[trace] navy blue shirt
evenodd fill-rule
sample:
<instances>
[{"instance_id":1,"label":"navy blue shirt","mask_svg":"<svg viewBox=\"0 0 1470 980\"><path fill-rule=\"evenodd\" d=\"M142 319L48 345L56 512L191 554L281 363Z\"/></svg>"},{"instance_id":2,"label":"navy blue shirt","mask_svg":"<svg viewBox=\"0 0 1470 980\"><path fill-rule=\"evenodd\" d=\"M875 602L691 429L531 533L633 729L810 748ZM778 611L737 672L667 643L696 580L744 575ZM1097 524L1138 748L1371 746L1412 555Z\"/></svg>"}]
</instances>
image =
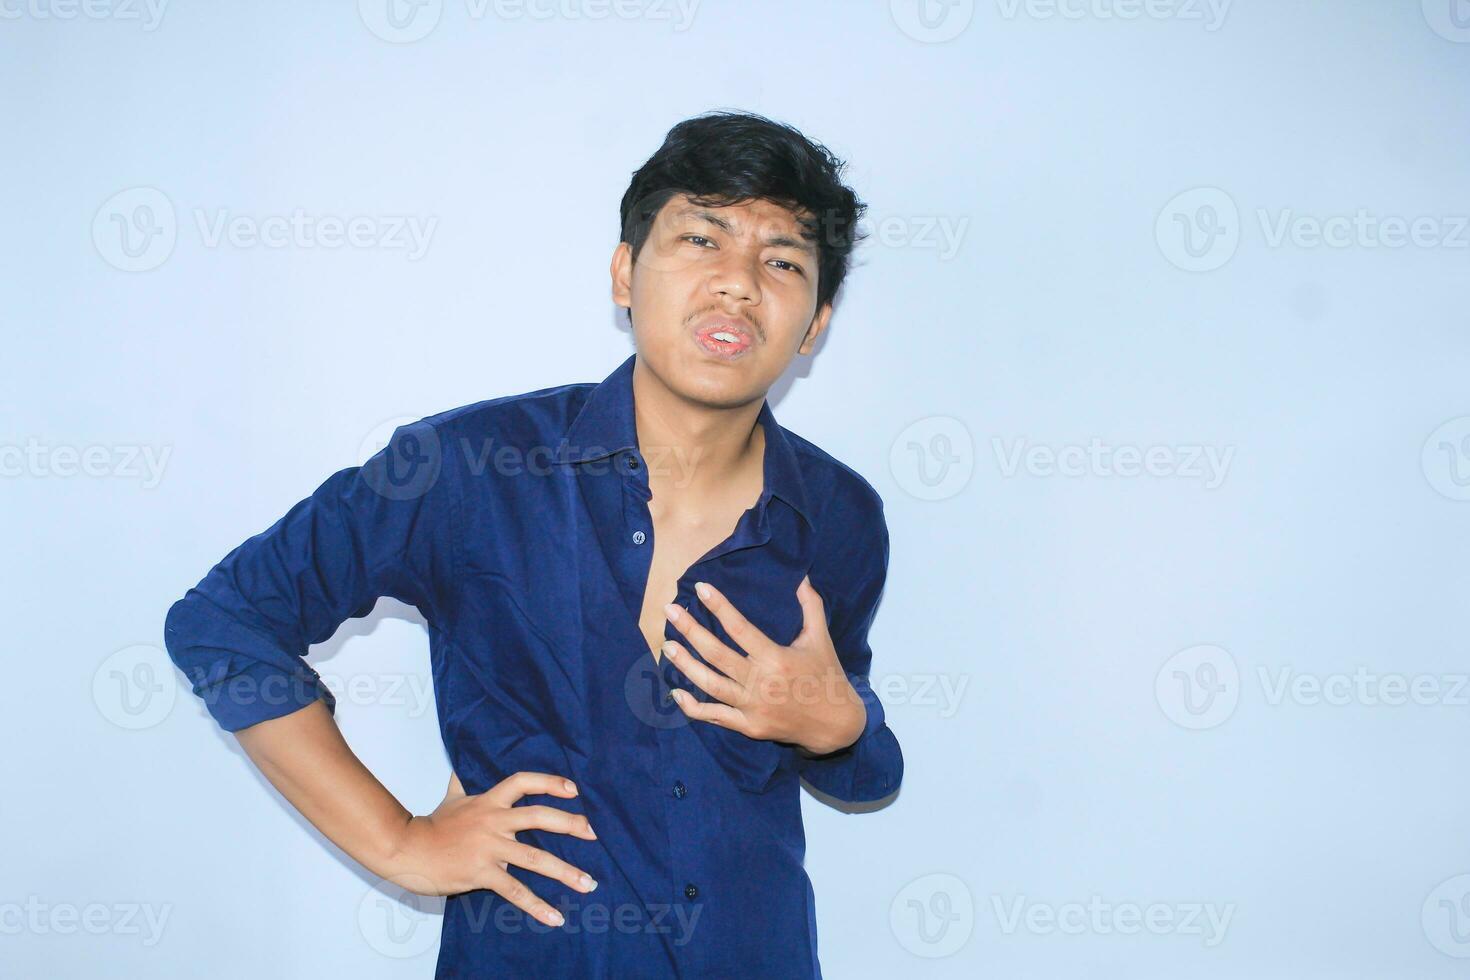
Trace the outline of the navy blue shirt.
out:
<instances>
[{"instance_id":1,"label":"navy blue shirt","mask_svg":"<svg viewBox=\"0 0 1470 980\"><path fill-rule=\"evenodd\" d=\"M889 547L881 497L857 472L777 424L767 402L758 415L765 434L762 493L730 534L679 577L676 601L732 649L740 649L693 593L695 581L709 581L773 641L789 645L803 625L795 590L805 574L822 597L836 651L868 714L861 737L841 751L807 759L791 744L756 739L683 714L669 693L674 686L711 700L664 657L655 661L638 624L654 543L647 466L678 466L677 458L644 459L637 440L632 382L634 353L602 382L571 384L476 402L397 427L388 445L361 465L339 470L270 527L239 545L167 611L167 650L218 723L229 732L335 697L304 658L310 645L327 640L347 618L366 616L383 595L417 606L427 623L438 722L451 765L469 794L481 793L520 769L563 775L577 783L578 796L529 795L516 805L543 804L587 815L598 839L526 830L517 838L588 871L600 884L589 894L512 864L507 870L566 917L560 928L542 923L487 889L450 896L445 907L436 977L549 976L603 977L820 977L813 889L805 870L799 779L842 801L872 801L894 793L902 780L903 754L868 680L872 654L867 637L886 574ZM705 660L674 626L666 621L664 634Z\"/></svg>"}]
</instances>

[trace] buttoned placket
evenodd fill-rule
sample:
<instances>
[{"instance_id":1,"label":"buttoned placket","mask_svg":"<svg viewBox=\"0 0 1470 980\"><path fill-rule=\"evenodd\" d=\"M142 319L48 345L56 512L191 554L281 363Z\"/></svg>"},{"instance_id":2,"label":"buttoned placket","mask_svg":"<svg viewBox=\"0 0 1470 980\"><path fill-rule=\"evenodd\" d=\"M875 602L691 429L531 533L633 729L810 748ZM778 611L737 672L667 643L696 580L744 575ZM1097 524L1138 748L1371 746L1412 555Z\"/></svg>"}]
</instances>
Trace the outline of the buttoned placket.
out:
<instances>
[{"instance_id":1,"label":"buttoned placket","mask_svg":"<svg viewBox=\"0 0 1470 980\"><path fill-rule=\"evenodd\" d=\"M702 850L694 844L700 837L699 787L686 782L699 770L688 762L690 752L703 752L695 726L712 723L686 719L680 724L656 727L656 741L659 747L659 772L665 774L670 792L663 796L671 853L670 872L675 883L684 882L677 893L690 903L700 896L698 877ZM620 476L627 547L619 568L626 574L626 594L635 596L635 626L650 573L655 540L649 501L653 498L642 459L636 448L617 453L616 469ZM769 459L766 462L762 493L756 504L744 511L730 535L694 562L677 581L674 602L708 626L707 617L696 613L692 584L701 574L699 567L735 550L765 544L771 537L767 505L770 497ZM708 700L662 652L653 671L660 679L661 700L670 718L684 714L673 699L673 688L681 688L698 700ZM691 655L698 656L689 640L665 619L663 637L680 643ZM651 651L642 650L643 655L652 657Z\"/></svg>"}]
</instances>

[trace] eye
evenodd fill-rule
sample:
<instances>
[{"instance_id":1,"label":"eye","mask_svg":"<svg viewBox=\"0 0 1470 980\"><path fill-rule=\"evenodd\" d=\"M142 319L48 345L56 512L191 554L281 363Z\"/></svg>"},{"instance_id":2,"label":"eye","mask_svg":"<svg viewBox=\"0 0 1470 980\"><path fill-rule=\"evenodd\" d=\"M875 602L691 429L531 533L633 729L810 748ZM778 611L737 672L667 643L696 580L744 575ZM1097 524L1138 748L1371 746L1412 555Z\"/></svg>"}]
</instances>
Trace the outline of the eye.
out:
<instances>
[{"instance_id":1,"label":"eye","mask_svg":"<svg viewBox=\"0 0 1470 980\"><path fill-rule=\"evenodd\" d=\"M804 270L800 267L788 261L787 260L772 260L772 261L786 267L800 275L804 275Z\"/></svg>"},{"instance_id":2,"label":"eye","mask_svg":"<svg viewBox=\"0 0 1470 980\"><path fill-rule=\"evenodd\" d=\"M693 240L698 239L699 241L713 243L707 238L703 236L695 234L688 234L680 237L684 240Z\"/></svg>"}]
</instances>

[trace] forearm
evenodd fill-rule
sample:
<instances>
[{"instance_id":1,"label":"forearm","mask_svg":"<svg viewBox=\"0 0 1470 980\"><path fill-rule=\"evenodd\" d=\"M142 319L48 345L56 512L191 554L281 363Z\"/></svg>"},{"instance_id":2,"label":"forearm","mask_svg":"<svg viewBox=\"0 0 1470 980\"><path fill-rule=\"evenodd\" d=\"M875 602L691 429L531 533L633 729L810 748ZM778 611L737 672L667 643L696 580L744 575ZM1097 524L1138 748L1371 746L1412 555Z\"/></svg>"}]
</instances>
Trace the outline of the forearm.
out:
<instances>
[{"instance_id":1,"label":"forearm","mask_svg":"<svg viewBox=\"0 0 1470 980\"><path fill-rule=\"evenodd\" d=\"M243 749L272 785L327 838L370 871L384 877L391 872L389 864L402 833L412 816L351 751L326 704L318 700L299 710L240 729L235 734Z\"/></svg>"}]
</instances>

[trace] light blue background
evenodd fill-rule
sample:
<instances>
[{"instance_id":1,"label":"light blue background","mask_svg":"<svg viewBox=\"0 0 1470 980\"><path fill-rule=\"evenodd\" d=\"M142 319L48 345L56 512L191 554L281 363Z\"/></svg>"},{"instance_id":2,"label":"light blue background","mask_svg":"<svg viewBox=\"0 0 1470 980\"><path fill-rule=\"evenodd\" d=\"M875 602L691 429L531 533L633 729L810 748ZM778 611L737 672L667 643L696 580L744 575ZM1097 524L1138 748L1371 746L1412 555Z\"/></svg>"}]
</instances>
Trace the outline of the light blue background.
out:
<instances>
[{"instance_id":1,"label":"light blue background","mask_svg":"<svg viewBox=\"0 0 1470 980\"><path fill-rule=\"evenodd\" d=\"M632 349L607 283L620 194L673 122L713 107L749 108L793 123L849 160L871 229L827 337L771 395L778 419L862 472L884 495L892 537L890 581L873 633L875 675L908 762L903 791L885 810L849 815L803 796L824 967L830 977L1458 977L1470 964L1470 794L1464 772L1470 524L1470 349L1467 314L1470 195L1470 38L1442 3L1409 0L1157 5L1128 20L1122 3L935 5L926 30L909 4L700 2L686 24L645 2L638 18L496 14L446 0L396 37L370 4L169 3L156 23L105 4L65 20L58 0L2 0L0 457L5 749L0 755L0 972L7 976L430 977L435 942L413 956L386 955L372 879L293 813L205 713L161 653L163 613L210 565L364 451L383 424L502 394L603 377ZM366 693L342 696L337 717L355 752L416 813L437 805L447 776L428 691L426 631L414 611L387 601L310 654L315 668ZM314 218L436 221L421 257L393 248L209 244L198 220L289 216L297 207ZM1037 456L1008 471L1016 445L1075 455L1091 443L1157 449L1167 474L1123 476L1091 462L1065 476ZM175 209L173 250L130 272L113 216L138 219L151 187ZM1373 220L1426 218L1438 244L1375 247L1363 231L1334 248L1301 235L1360 209ZM1279 681L1354 674L1435 689L1427 704L1384 704L1355 690L1336 705ZM1125 933L1124 904L1159 905L1173 926ZM1091 900L1112 910L1071 935L1045 922ZM1186 927L1191 902L1230 914L1222 937ZM1188 454L1209 448L1230 460L1215 482L1189 472ZM402 907L405 952L438 921ZM73 474L65 452L91 450L94 475ZM1284 214L1299 235L1271 243Z\"/></svg>"}]
</instances>

